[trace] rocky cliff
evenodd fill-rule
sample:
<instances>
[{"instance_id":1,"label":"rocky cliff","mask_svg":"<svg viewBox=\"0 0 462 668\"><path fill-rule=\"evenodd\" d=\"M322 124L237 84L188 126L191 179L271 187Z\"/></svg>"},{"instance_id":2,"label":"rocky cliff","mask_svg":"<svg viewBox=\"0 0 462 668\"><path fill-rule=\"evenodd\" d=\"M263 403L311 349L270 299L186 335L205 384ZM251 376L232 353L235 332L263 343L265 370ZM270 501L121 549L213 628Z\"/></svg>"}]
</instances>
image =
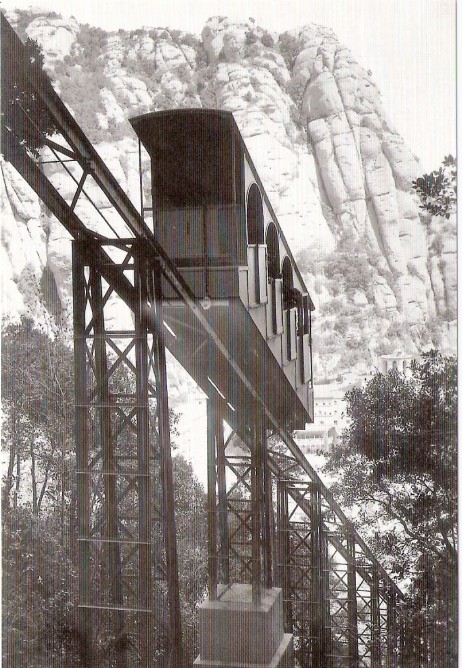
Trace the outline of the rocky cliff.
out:
<instances>
[{"instance_id":1,"label":"rocky cliff","mask_svg":"<svg viewBox=\"0 0 462 668\"><path fill-rule=\"evenodd\" d=\"M329 28L311 24L283 34L270 33L251 21L239 25L219 16L208 20L200 37L171 29L144 27L132 32L107 33L73 21L67 23L58 16L18 12L7 15L20 34L37 40L44 50L46 66L60 94L135 203L139 203L137 143L127 121L130 116L161 109L183 107L215 107L232 111L316 303L314 338L317 375L335 375L352 367L360 374L370 368L378 355L400 349L412 353L433 344L448 353L455 350L456 286L456 222L423 214L410 184L421 172L419 162L394 129L381 104L380 94L370 72L362 68ZM59 313L70 303L70 247L65 234L8 164L2 163L2 262L4 313L35 307L41 289L48 307Z\"/></svg>"}]
</instances>

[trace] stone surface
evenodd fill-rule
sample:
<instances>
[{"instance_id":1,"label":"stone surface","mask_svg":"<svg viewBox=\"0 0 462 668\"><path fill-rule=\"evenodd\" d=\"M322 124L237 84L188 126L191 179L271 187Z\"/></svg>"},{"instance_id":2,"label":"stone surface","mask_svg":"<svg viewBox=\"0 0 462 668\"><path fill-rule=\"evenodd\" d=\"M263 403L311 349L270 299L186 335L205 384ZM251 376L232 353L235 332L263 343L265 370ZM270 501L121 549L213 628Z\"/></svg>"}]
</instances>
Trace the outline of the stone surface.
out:
<instances>
[{"instance_id":1,"label":"stone surface","mask_svg":"<svg viewBox=\"0 0 462 668\"><path fill-rule=\"evenodd\" d=\"M134 202L139 205L137 144L127 121L128 117L158 109L201 106L222 108L232 111L282 226L299 263L317 309L314 319L315 373L335 373L365 361L351 351L363 349L371 366L380 354L405 345L410 353L435 344L445 352L454 352L456 324L456 219L438 219L423 213L411 188L413 179L421 174L419 163L386 116L373 77L336 38L331 29L313 24L280 35L266 31L252 20L237 24L223 16L208 20L200 37L169 29L151 28L110 34L101 39L93 58L87 49L95 47L78 23L36 13L31 15L25 32L43 46L47 70L55 77L58 90ZM2 282L4 314L14 317L33 305L45 267L52 271L62 303L70 302L69 242L43 210L38 200L9 166L2 165ZM332 300L337 300L340 292L345 299L346 329L340 337L334 318L326 313ZM47 169L63 196L71 200L73 184ZM83 204L82 217L97 226L87 205ZM92 99L80 93L97 80ZM103 210L106 206L95 189L92 193ZM18 22L19 16L9 12L10 20ZM150 191L146 178L145 198Z\"/></svg>"}]
</instances>

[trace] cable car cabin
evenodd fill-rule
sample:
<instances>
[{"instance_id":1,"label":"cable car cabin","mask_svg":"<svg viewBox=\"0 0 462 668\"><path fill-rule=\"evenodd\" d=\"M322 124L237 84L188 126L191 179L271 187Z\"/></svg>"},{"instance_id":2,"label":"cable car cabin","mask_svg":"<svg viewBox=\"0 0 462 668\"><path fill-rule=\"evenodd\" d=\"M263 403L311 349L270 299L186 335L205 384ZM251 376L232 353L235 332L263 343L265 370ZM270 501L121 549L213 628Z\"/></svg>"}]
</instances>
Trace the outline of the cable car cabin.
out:
<instances>
[{"instance_id":1,"label":"cable car cabin","mask_svg":"<svg viewBox=\"0 0 462 668\"><path fill-rule=\"evenodd\" d=\"M302 428L313 419L311 332L311 312L314 307L231 112L199 109L181 109L151 113L131 119L132 126L151 158L154 234L179 269L195 296L203 305L208 318L247 376L265 395L265 399L279 423L289 429ZM217 354L210 361L210 351L171 288L165 280L163 287L164 312L167 345L209 396L211 384L230 410L235 410L236 402L250 403L241 381L228 375Z\"/></svg>"}]
</instances>

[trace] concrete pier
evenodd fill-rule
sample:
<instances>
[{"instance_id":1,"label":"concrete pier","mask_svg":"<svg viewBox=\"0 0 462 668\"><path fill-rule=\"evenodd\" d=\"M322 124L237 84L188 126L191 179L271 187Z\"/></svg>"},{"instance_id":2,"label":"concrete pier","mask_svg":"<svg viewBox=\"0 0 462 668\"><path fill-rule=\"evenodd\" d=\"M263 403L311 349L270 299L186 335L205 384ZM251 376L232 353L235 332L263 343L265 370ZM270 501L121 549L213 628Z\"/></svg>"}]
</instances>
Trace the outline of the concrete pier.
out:
<instances>
[{"instance_id":1,"label":"concrete pier","mask_svg":"<svg viewBox=\"0 0 462 668\"><path fill-rule=\"evenodd\" d=\"M252 600L252 586L244 584L233 584L229 588L219 584L217 600L204 602L199 608L200 653L193 665L209 668L294 668L293 636L283 632L282 590L277 588L263 589L260 604L255 605Z\"/></svg>"}]
</instances>

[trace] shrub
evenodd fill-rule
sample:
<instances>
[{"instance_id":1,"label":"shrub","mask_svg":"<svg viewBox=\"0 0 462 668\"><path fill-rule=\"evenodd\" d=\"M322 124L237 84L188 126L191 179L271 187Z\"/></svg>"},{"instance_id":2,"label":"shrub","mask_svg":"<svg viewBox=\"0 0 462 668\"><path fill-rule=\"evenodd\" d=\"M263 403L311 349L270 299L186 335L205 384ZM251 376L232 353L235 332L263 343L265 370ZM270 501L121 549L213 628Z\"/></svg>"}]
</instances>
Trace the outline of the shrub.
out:
<instances>
[{"instance_id":1,"label":"shrub","mask_svg":"<svg viewBox=\"0 0 462 668\"><path fill-rule=\"evenodd\" d=\"M292 71L298 54L300 50L300 43L298 39L287 33L285 33L279 37L279 46L280 52L284 59L289 70Z\"/></svg>"},{"instance_id":2,"label":"shrub","mask_svg":"<svg viewBox=\"0 0 462 668\"><path fill-rule=\"evenodd\" d=\"M264 32L263 37L262 35L261 41L264 46L268 48L273 48L274 46L274 40L272 36L267 32Z\"/></svg>"},{"instance_id":3,"label":"shrub","mask_svg":"<svg viewBox=\"0 0 462 668\"><path fill-rule=\"evenodd\" d=\"M255 43L258 42L258 38L256 34L254 32L250 31L251 32L246 33L246 37L245 42L246 46L250 46Z\"/></svg>"},{"instance_id":4,"label":"shrub","mask_svg":"<svg viewBox=\"0 0 462 668\"><path fill-rule=\"evenodd\" d=\"M444 158L442 165L438 169L415 180L412 184L421 201L420 208L428 212L433 215L449 218L451 214L455 212L457 199L457 179L456 162L452 155L449 155Z\"/></svg>"}]
</instances>

